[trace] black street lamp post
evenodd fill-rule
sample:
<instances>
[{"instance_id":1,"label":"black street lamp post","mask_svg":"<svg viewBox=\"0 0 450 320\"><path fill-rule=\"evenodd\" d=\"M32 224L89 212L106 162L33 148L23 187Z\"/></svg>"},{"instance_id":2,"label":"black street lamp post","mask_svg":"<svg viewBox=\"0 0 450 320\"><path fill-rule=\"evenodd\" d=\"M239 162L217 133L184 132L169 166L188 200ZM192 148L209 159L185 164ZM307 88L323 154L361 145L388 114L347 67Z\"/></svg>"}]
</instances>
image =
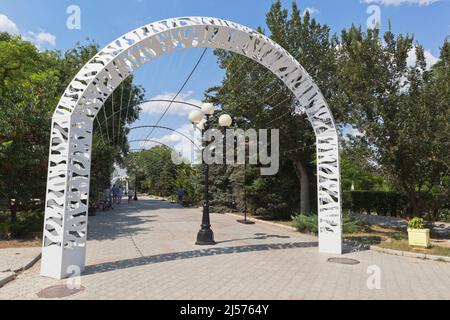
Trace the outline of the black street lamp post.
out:
<instances>
[{"instance_id":1,"label":"black street lamp post","mask_svg":"<svg viewBox=\"0 0 450 320\"><path fill-rule=\"evenodd\" d=\"M198 233L197 238L196 245L215 245L214 236L213 232L211 228L210 220L209 203L209 166L202 155L202 162L204 178L204 192L203 211L201 228ZM206 114L206 121L202 130L202 137L209 128L209 120L210 116ZM206 147L206 142L202 142L203 144L203 151Z\"/></svg>"},{"instance_id":2,"label":"black street lamp post","mask_svg":"<svg viewBox=\"0 0 450 320\"><path fill-rule=\"evenodd\" d=\"M215 245L214 234L211 228L209 205L209 166L204 157L202 152L202 162L204 178L204 192L203 211L201 228L197 235L196 245ZM203 137L205 133L210 127L209 119L214 113L214 106L208 103L203 105L202 111L194 111L189 114L189 119L196 127L200 128L202 132L202 141L203 151L205 150L207 145L205 141L203 141ZM223 115L219 121L220 126L225 127L232 125L228 122L232 119L227 115ZM203 119L203 114L206 115L206 119Z\"/></svg>"}]
</instances>

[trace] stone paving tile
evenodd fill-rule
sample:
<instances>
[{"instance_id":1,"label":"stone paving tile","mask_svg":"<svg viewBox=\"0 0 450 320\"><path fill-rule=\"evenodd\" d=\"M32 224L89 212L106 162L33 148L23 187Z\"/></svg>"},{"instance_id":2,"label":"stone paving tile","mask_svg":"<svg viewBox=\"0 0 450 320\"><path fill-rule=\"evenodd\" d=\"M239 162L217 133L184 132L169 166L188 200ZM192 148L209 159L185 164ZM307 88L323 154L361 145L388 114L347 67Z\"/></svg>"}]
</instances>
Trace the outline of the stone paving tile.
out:
<instances>
[{"instance_id":1,"label":"stone paving tile","mask_svg":"<svg viewBox=\"0 0 450 320\"><path fill-rule=\"evenodd\" d=\"M212 221L217 245L212 247L199 247L194 244L201 219L200 209L186 209L166 202L145 200L116 207L114 211L104 212L90 218L87 249L87 269L80 281L85 290L64 299L219 299L223 300L258 299L450 299L450 264L440 262L388 255L372 251L353 252L344 256L360 260L360 264L352 266L333 264L326 260L332 256L318 253L317 238L267 224L242 225L232 216L213 214ZM40 277L39 264L18 275L16 279L0 289L0 299L37 299L36 293L49 286L66 284L66 280L56 280ZM366 283L369 276L367 268L374 265L381 270L381 290L369 290Z\"/></svg>"},{"instance_id":2,"label":"stone paving tile","mask_svg":"<svg viewBox=\"0 0 450 320\"><path fill-rule=\"evenodd\" d=\"M17 271L22 269L39 256L41 252L41 248L10 248L0 249L0 272L9 271Z\"/></svg>"}]
</instances>

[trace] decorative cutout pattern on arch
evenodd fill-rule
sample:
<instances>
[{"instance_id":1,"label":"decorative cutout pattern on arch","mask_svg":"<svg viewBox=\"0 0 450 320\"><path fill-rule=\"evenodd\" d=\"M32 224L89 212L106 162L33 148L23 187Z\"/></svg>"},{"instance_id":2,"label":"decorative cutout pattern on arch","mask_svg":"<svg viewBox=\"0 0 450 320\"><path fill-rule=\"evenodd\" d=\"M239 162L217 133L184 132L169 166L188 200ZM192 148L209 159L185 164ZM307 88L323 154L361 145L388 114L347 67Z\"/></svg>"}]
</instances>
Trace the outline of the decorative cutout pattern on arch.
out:
<instances>
[{"instance_id":1,"label":"decorative cutout pattern on arch","mask_svg":"<svg viewBox=\"0 0 450 320\"><path fill-rule=\"evenodd\" d=\"M341 211L339 150L337 130L330 110L321 92L301 65L284 49L267 37L239 24L216 18L196 17L184 17L165 20L143 26L130 32L114 41L101 51L81 69L66 90L55 111L52 122L43 243L43 252L41 270L42 275L57 278L68 277L74 265L84 271L87 227L90 169L93 121L107 99L122 81L143 65L172 52L193 48L212 48L228 50L245 56L259 63L267 68L286 84L296 97L309 118L317 138L317 163L319 226L319 247L321 252L341 253Z\"/></svg>"}]
</instances>

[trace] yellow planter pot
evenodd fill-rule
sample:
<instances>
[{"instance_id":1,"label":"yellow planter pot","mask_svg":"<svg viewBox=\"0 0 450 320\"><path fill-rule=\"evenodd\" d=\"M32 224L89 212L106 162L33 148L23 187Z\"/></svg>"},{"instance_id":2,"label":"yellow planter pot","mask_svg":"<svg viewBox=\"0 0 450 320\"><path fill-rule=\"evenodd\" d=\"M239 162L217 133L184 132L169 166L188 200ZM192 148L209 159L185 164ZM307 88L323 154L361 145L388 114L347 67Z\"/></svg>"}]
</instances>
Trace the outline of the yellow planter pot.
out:
<instances>
[{"instance_id":1,"label":"yellow planter pot","mask_svg":"<svg viewBox=\"0 0 450 320\"><path fill-rule=\"evenodd\" d=\"M408 235L409 245L412 246L424 247L426 248L430 247L430 230L428 229L408 229Z\"/></svg>"}]
</instances>

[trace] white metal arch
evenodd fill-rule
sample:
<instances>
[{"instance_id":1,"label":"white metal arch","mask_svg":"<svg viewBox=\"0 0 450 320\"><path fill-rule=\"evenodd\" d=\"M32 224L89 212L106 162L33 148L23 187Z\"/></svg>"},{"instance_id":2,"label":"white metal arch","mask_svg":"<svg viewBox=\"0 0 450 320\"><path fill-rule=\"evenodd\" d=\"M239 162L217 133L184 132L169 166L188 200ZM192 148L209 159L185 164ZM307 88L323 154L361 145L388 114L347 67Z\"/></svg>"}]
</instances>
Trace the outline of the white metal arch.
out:
<instances>
[{"instance_id":1,"label":"white metal arch","mask_svg":"<svg viewBox=\"0 0 450 320\"><path fill-rule=\"evenodd\" d=\"M145 64L163 55L180 50L195 48L212 48L228 50L245 56L265 66L287 85L305 110L315 132L317 140L317 164L319 223L319 251L340 254L342 249L342 229L340 183L340 169L338 149L338 134L331 112L322 94L304 68L284 49L267 37L239 24L216 18L200 17L185 17L164 20L143 26L128 33L114 41L102 50L79 71L64 93L54 113L52 121L42 255L41 275L60 279L69 276L75 272L84 270L85 264L90 169L93 123L96 116L111 93L131 74Z\"/></svg>"}]
</instances>

